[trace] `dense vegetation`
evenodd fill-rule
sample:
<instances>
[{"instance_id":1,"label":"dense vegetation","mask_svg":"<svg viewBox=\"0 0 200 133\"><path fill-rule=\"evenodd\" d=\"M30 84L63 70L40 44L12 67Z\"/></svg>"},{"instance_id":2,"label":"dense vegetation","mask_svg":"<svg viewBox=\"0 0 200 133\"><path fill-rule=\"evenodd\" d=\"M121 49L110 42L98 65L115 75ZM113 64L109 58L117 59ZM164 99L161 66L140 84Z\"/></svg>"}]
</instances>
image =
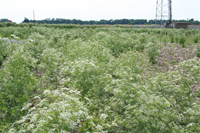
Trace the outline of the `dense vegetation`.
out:
<instances>
[{"instance_id":1,"label":"dense vegetation","mask_svg":"<svg viewBox=\"0 0 200 133\"><path fill-rule=\"evenodd\" d=\"M137 29L114 27L103 28L61 29L57 28L37 27L14 27L0 28L0 100L0 132L63 132L139 132L143 133L150 132L200 132L200 59L200 30L188 29L189 30L177 29ZM12 38L23 41L23 43L12 44L8 44L1 38Z\"/></svg>"}]
</instances>

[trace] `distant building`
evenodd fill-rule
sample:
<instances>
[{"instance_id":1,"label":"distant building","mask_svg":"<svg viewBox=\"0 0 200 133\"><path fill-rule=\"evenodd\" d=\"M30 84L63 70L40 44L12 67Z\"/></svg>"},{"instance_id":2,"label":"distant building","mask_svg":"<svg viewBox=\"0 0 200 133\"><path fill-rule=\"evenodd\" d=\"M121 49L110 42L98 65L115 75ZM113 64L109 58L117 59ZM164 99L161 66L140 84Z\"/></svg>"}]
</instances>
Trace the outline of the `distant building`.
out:
<instances>
[{"instance_id":1,"label":"distant building","mask_svg":"<svg viewBox=\"0 0 200 133\"><path fill-rule=\"evenodd\" d=\"M165 23L164 26L166 28L181 28L185 29L189 27L187 26L190 25L186 22L176 22L169 24L170 23Z\"/></svg>"}]
</instances>

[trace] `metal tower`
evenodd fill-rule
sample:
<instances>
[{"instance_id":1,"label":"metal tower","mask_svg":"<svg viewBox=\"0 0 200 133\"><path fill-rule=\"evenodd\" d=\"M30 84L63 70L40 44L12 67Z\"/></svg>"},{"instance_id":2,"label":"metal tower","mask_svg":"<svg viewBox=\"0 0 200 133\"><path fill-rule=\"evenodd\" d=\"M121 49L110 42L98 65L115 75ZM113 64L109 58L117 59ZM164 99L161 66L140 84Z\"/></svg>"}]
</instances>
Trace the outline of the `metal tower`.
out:
<instances>
[{"instance_id":1,"label":"metal tower","mask_svg":"<svg viewBox=\"0 0 200 133\"><path fill-rule=\"evenodd\" d=\"M165 23L168 19L168 23L171 24L172 22L172 11L171 4L171 0L157 0L156 5L156 23L155 21L156 26L158 25L162 26L164 21Z\"/></svg>"},{"instance_id":2,"label":"metal tower","mask_svg":"<svg viewBox=\"0 0 200 133\"><path fill-rule=\"evenodd\" d=\"M168 8L169 17L168 15L169 23L170 25L172 22L172 0L169 0L168 2L169 10Z\"/></svg>"}]
</instances>

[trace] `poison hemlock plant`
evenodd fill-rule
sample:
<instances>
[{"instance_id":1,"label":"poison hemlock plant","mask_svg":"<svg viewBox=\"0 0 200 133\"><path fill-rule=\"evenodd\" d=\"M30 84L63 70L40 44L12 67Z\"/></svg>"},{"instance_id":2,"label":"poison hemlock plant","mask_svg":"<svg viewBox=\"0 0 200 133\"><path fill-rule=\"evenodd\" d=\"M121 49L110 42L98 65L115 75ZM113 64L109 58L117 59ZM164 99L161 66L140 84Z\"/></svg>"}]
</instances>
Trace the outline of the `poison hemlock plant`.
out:
<instances>
[{"instance_id":1,"label":"poison hemlock plant","mask_svg":"<svg viewBox=\"0 0 200 133\"><path fill-rule=\"evenodd\" d=\"M177 35L175 38L175 42L178 43L179 43L179 37Z\"/></svg>"},{"instance_id":2,"label":"poison hemlock plant","mask_svg":"<svg viewBox=\"0 0 200 133\"><path fill-rule=\"evenodd\" d=\"M171 43L174 43L175 42L174 38L174 34L173 33L170 37L171 41Z\"/></svg>"},{"instance_id":3,"label":"poison hemlock plant","mask_svg":"<svg viewBox=\"0 0 200 133\"><path fill-rule=\"evenodd\" d=\"M194 39L194 43L198 43L199 39L200 41L200 36L198 35L196 36L194 36L193 41Z\"/></svg>"},{"instance_id":4,"label":"poison hemlock plant","mask_svg":"<svg viewBox=\"0 0 200 133\"><path fill-rule=\"evenodd\" d=\"M149 62L153 63L151 64L155 64L158 62L156 61L158 54L159 56L158 47L156 44L150 43L149 43L145 49L146 52L149 58Z\"/></svg>"},{"instance_id":5,"label":"poison hemlock plant","mask_svg":"<svg viewBox=\"0 0 200 133\"><path fill-rule=\"evenodd\" d=\"M196 56L199 57L200 57L200 44L197 44L196 47L197 51L196 49Z\"/></svg>"},{"instance_id":6,"label":"poison hemlock plant","mask_svg":"<svg viewBox=\"0 0 200 133\"><path fill-rule=\"evenodd\" d=\"M183 48L186 47L185 41L186 43L186 38L183 34L180 38L179 42Z\"/></svg>"},{"instance_id":7,"label":"poison hemlock plant","mask_svg":"<svg viewBox=\"0 0 200 133\"><path fill-rule=\"evenodd\" d=\"M151 67L150 63L155 64L159 53L158 47L165 48L163 43L171 42L170 35L174 35L176 41L180 43L179 38L176 40L177 35L181 33L187 41L192 40L195 35L199 34L196 30L162 29L143 29L125 28L113 26L92 29L90 26L79 27L75 25L36 25L31 28L26 24L20 24L24 28L14 27L0 28L0 33L3 38L15 35L23 39L23 44L0 44L0 59L4 61L0 69L0 132L102 132L192 132L200 132L199 111L200 103L198 99L200 91L199 84L199 74L200 70L199 61L196 57L180 63L174 63L173 68L165 72L155 74L153 70L160 67L156 65Z\"/></svg>"}]
</instances>

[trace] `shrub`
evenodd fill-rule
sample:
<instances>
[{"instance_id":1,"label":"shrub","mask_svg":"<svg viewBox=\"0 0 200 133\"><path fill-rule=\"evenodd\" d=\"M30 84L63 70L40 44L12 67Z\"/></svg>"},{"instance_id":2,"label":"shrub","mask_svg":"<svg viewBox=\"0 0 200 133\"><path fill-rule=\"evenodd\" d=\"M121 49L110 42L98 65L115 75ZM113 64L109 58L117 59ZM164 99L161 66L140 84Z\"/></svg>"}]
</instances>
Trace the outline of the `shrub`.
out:
<instances>
[{"instance_id":1,"label":"shrub","mask_svg":"<svg viewBox=\"0 0 200 133\"><path fill-rule=\"evenodd\" d=\"M186 45L185 46L186 38L186 37L182 35L180 38L179 43L182 45L183 49Z\"/></svg>"},{"instance_id":2,"label":"shrub","mask_svg":"<svg viewBox=\"0 0 200 133\"><path fill-rule=\"evenodd\" d=\"M141 44L143 44L147 42L146 37L144 36L139 39L139 40Z\"/></svg>"},{"instance_id":3,"label":"shrub","mask_svg":"<svg viewBox=\"0 0 200 133\"><path fill-rule=\"evenodd\" d=\"M171 38L171 43L174 43L175 42L173 33L170 38Z\"/></svg>"},{"instance_id":4,"label":"shrub","mask_svg":"<svg viewBox=\"0 0 200 133\"><path fill-rule=\"evenodd\" d=\"M198 43L199 39L200 39L199 36L194 36L194 38L193 39L195 43Z\"/></svg>"},{"instance_id":5,"label":"shrub","mask_svg":"<svg viewBox=\"0 0 200 133\"><path fill-rule=\"evenodd\" d=\"M141 52L142 51L144 50L144 44L142 44L139 42L138 42L135 47L136 47L136 50Z\"/></svg>"},{"instance_id":6,"label":"shrub","mask_svg":"<svg viewBox=\"0 0 200 133\"><path fill-rule=\"evenodd\" d=\"M0 67L2 64L3 60L3 56L0 56Z\"/></svg>"},{"instance_id":7,"label":"shrub","mask_svg":"<svg viewBox=\"0 0 200 133\"><path fill-rule=\"evenodd\" d=\"M168 41L168 38L167 37L163 37L162 40L162 42L163 40L165 47Z\"/></svg>"},{"instance_id":8,"label":"shrub","mask_svg":"<svg viewBox=\"0 0 200 133\"><path fill-rule=\"evenodd\" d=\"M197 47L196 56L199 57L200 57L200 44L199 44L195 47Z\"/></svg>"},{"instance_id":9,"label":"shrub","mask_svg":"<svg viewBox=\"0 0 200 133\"><path fill-rule=\"evenodd\" d=\"M30 106L34 103L29 103L21 109L23 110L27 110L28 109L30 114L23 116L21 120L18 121L14 124L20 127L21 131L32 132L46 132L50 131L57 132L65 131L75 132L79 126L79 122L81 127L85 126L85 128L91 127L90 126L92 121L88 114L88 110L84 107L83 103L81 103L77 97L78 94L79 96L79 91L70 90L67 88L61 88L63 89L58 89L54 91L46 90L43 93L43 95L44 99L43 99L38 96L34 97L35 101L40 101L33 107ZM80 123L80 119L84 119L84 123Z\"/></svg>"},{"instance_id":10,"label":"shrub","mask_svg":"<svg viewBox=\"0 0 200 133\"><path fill-rule=\"evenodd\" d=\"M152 44L149 44L148 48L145 50L147 54L149 57L149 62L153 63L151 64L155 64L158 62L156 60L159 53L158 50L158 46L154 45L156 44L150 43Z\"/></svg>"},{"instance_id":11,"label":"shrub","mask_svg":"<svg viewBox=\"0 0 200 133\"><path fill-rule=\"evenodd\" d=\"M32 28L33 24L31 23L30 22L28 26L31 28Z\"/></svg>"},{"instance_id":12,"label":"shrub","mask_svg":"<svg viewBox=\"0 0 200 133\"><path fill-rule=\"evenodd\" d=\"M179 43L179 39L177 35L175 38L175 42L178 43Z\"/></svg>"}]
</instances>

